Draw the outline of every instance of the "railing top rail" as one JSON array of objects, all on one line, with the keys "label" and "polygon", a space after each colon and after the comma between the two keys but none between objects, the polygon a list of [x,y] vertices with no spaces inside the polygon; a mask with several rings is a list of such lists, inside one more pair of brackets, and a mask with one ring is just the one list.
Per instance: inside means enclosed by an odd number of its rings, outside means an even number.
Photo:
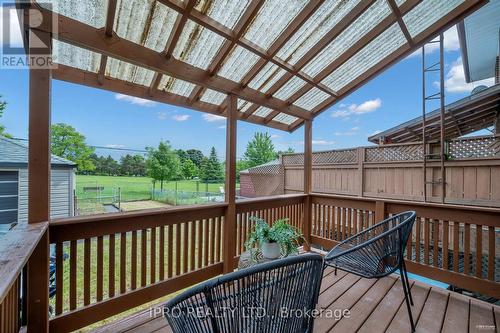
[{"label": "railing top rail", "polygon": [[299,198],[303,198],[307,196],[306,194],[302,194],[298,193],[300,194],[292,194],[276,195],[263,197],[253,198],[238,199],[236,202],[237,205],[241,205],[257,203],[261,203],[277,201],[285,199]]},{"label": "railing top rail", "polygon": [[0,244],[0,304],[9,291],[12,285],[19,275],[40,240],[48,227],[47,221],[42,223],[30,224],[25,223],[19,224],[2,237]]}]

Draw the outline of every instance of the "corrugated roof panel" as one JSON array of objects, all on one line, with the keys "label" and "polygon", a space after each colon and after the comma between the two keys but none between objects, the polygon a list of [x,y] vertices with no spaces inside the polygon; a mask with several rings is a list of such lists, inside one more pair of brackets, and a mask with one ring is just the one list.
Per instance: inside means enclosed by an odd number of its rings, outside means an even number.
[{"label": "corrugated roof panel", "polygon": [[249,5],[249,0],[200,0],[195,7],[195,9],[206,15],[225,26],[231,28],[233,28]]},{"label": "corrugated roof panel", "polygon": [[206,89],[204,93],[200,99],[203,103],[204,102],[216,105],[221,105],[227,97],[227,95],[214,90],[208,89]]},{"label": "corrugated roof panel", "polygon": [[192,91],[195,87],[195,85],[189,82],[178,79],[176,79],[166,75],[162,75],[158,89],[162,91],[167,91],[167,92],[179,95],[186,97],[189,97]]},{"label": "corrugated roof panel", "polygon": [[294,76],[283,85],[277,92],[273,94],[273,96],[282,100],[286,100],[306,84],[306,81],[303,80],[295,76]]},{"label": "corrugated roof panel", "polygon": [[154,76],[154,72],[148,69],[141,67],[136,66],[129,63],[118,60],[114,58],[108,58],[106,69],[106,76],[149,87],[151,84]]},{"label": "corrugated roof panel", "polygon": [[248,85],[250,88],[258,90],[262,92],[267,92],[286,72],[285,70],[276,65],[272,63],[268,62],[257,74],[249,83]]},{"label": "corrugated roof panel", "polygon": [[333,90],[338,91],[357,78],[397,49],[406,43],[406,40],[402,32],[397,23],[395,23],[361,50],[323,80],[322,83],[326,85]]},{"label": "corrugated roof panel", "polygon": [[369,31],[373,28],[391,13],[391,9],[390,8],[385,0],[378,0],[371,6],[350,25],[308,63],[303,69],[304,72],[311,76],[315,76],[328,65],[336,59],[364,36]]},{"label": "corrugated roof panel", "polygon": [[218,75],[226,78],[236,82],[240,82],[243,77],[251,68],[258,60],[260,57],[244,48],[236,45],[233,49],[230,55],[222,67],[217,74]]},{"label": "corrugated roof panel", "polygon": [[273,110],[269,108],[261,106],[261,107],[258,108],[252,115],[258,116],[263,118],[270,114]]},{"label": "corrugated roof panel", "polygon": [[348,13],[361,1],[359,0],[352,0],[348,1],[342,0],[326,0],[305,23],[287,42],[280,50],[277,54],[278,57],[294,65],[300,59],[329,31]]},{"label": "corrugated roof panel", "polygon": [[37,3],[44,8],[48,9],[60,14],[84,23],[92,26],[96,28],[100,28],[104,27],[108,4],[108,0],[37,0]]},{"label": "corrugated roof panel", "polygon": [[450,0],[444,1],[424,0],[403,17],[404,22],[406,25],[411,36],[414,37],[458,6],[464,2],[464,0]]},{"label": "corrugated roof panel", "polygon": [[396,4],[399,6],[400,6],[407,0],[396,0]]},{"label": "corrugated roof panel", "polygon": [[177,16],[177,12],[154,0],[118,0],[116,12],[115,16],[114,29],[118,36],[120,37],[155,50],[159,52],[164,51],[166,43],[174,25]]},{"label": "corrugated roof panel", "polygon": [[215,56],[224,42],[225,38],[205,28],[190,20],[188,20],[180,36],[172,56],[182,61],[202,69],[207,69]]},{"label": "corrugated roof panel", "polygon": [[60,64],[73,67],[87,71],[97,73],[100,65],[101,55],[92,51],[75,46],[53,39],[53,54],[54,62]]},{"label": "corrugated roof panel", "polygon": [[293,123],[299,119],[299,118],[283,113],[281,113],[272,119],[275,121],[289,125]]},{"label": "corrugated roof panel", "polygon": [[266,0],[266,1],[259,11],[251,25],[248,29],[244,36],[247,39],[261,47],[267,50],[271,45],[286,28],[308,2],[308,0],[296,0],[292,1],[274,0]]},{"label": "corrugated roof panel", "polygon": [[240,98],[238,98],[237,107],[238,111],[243,113],[247,111],[253,104],[253,103],[247,101]]},{"label": "corrugated roof panel", "polygon": [[294,102],[293,104],[297,106],[305,109],[310,111],[316,107],[318,105],[323,102],[328,98],[330,97],[330,95],[319,89],[315,87],[314,87],[307,92]]}]

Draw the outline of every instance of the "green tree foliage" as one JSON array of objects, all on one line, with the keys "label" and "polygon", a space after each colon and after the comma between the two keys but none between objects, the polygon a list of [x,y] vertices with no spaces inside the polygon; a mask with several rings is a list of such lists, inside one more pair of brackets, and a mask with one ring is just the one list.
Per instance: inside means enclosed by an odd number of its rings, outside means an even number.
[{"label": "green tree foliage", "polygon": [[272,142],[271,137],[267,132],[265,133],[257,132],[252,139],[248,143],[244,154],[244,158],[247,163],[249,168],[269,162],[273,160],[277,157],[274,146]]},{"label": "green tree foliage", "polygon": [[144,157],[140,155],[137,154],[133,156],[132,167],[132,175],[135,176],[145,176],[146,174],[146,162]]},{"label": "green tree foliage", "polygon": [[[6,108],[7,104],[7,102],[1,100],[2,96],[0,94],[0,119],[3,115],[3,113]],[[0,135],[10,138],[12,136],[5,132],[5,128],[1,123],[0,125]]]},{"label": "green tree foliage", "polygon": [[61,123],[51,125],[51,152],[56,155],[67,159],[76,163],[78,172],[82,172],[91,171],[95,169],[91,156],[94,151],[94,149],[88,146],[85,141],[85,136],[78,132],[72,126]]},{"label": "green tree foliage", "polygon": [[184,163],[185,160],[189,158],[189,157],[186,151],[185,151],[181,149],[179,149],[175,150],[175,151],[179,157],[180,161],[182,162],[180,163]]},{"label": "green tree foliage", "polygon": [[276,152],[277,156],[283,155],[284,154],[291,154],[295,153],[295,151],[292,147],[288,147],[288,149],[282,151],[278,151]]},{"label": "green tree foliage", "polygon": [[195,165],[193,161],[189,159],[185,159],[183,163],[182,164],[182,173],[184,178],[187,179],[192,179],[196,176],[198,176],[199,171],[197,166]]},{"label": "green tree foliage", "polygon": [[150,147],[147,148],[148,154],[148,158],[146,162],[147,174],[156,181],[160,181],[161,189],[163,189],[163,182],[178,179],[181,174],[181,165],[179,157],[171,147],[169,141],[161,141],[157,149]]},{"label": "green tree foliage", "polygon": [[186,155],[187,154],[189,159],[199,168],[201,167],[202,162],[204,158],[202,151],[195,149],[190,149],[186,151]]},{"label": "green tree foliage", "polygon": [[236,179],[238,183],[240,180],[240,173],[241,171],[249,168],[248,166],[248,162],[245,160],[238,160],[236,163]]},{"label": "green tree foliage", "polygon": [[212,147],[209,157],[203,159],[201,168],[200,173],[200,177],[202,181],[211,182],[219,182],[224,180],[224,174],[222,166],[218,159],[216,151],[214,147]]}]

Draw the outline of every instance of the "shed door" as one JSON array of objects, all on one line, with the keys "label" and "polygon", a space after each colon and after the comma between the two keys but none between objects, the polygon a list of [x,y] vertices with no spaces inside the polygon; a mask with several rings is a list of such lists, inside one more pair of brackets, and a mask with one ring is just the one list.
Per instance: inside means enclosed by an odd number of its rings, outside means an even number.
[{"label": "shed door", "polygon": [[19,187],[18,182],[18,171],[0,171],[0,224],[9,224],[17,221],[18,217],[18,191]]}]

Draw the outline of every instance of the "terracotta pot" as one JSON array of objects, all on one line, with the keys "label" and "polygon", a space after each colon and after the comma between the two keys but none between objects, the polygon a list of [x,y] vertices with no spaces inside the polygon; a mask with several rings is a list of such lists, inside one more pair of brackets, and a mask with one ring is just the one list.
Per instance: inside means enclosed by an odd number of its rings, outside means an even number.
[{"label": "terracotta pot", "polygon": [[262,256],[268,259],[276,259],[280,257],[280,248],[279,243],[275,242],[271,243],[267,242],[263,242],[261,245]]}]

